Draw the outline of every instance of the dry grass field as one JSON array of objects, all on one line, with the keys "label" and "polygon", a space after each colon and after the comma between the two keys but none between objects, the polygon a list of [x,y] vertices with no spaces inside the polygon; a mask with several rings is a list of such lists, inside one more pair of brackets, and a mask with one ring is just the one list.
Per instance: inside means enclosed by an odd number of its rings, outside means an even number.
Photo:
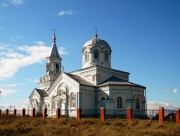
[{"label": "dry grass field", "polygon": [[133,121],[129,123],[125,120],[115,119],[111,120],[107,120],[101,123],[99,119],[89,118],[84,118],[80,121],[76,121],[76,119],[74,118],[62,118],[58,120],[52,118],[48,118],[44,119],[42,118],[18,117],[16,118],[2,119],[1,117],[0,122],[0,136],[55,136],[180,136],[180,125],[176,125],[175,122],[165,122],[164,124],[160,124],[159,125],[157,121],[153,121],[151,122],[148,120],[133,120]]}]

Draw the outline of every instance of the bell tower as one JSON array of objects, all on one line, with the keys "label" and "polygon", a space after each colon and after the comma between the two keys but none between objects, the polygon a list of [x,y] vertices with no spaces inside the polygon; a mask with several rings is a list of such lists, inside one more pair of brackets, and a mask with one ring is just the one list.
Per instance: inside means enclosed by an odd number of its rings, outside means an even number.
[{"label": "bell tower", "polygon": [[60,74],[61,70],[61,61],[62,59],[59,54],[56,44],[56,37],[54,32],[52,40],[53,41],[52,48],[51,52],[49,57],[46,58],[46,73],[48,73],[50,75],[54,76],[58,76]]},{"label": "bell tower", "polygon": [[62,59],[59,54],[56,44],[56,37],[54,32],[52,40],[52,48],[50,54],[50,56],[46,58],[46,74],[45,76],[40,78],[39,88],[42,89],[48,90],[48,89],[59,75],[61,72],[61,63]]}]

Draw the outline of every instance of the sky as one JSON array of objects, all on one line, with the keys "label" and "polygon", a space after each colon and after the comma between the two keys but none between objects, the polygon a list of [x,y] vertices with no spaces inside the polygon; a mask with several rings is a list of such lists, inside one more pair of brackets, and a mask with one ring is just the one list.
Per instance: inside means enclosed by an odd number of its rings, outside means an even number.
[{"label": "sky", "polygon": [[180,0],[110,0],[52,0],[0,0],[0,87],[1,93],[0,104],[0,108],[4,107],[15,106],[19,108],[27,106],[28,98],[33,89],[38,87],[38,82],[39,78],[45,75],[45,59],[49,54],[51,50],[53,30],[55,29],[58,49],[62,58],[62,63],[65,72],[70,72],[82,68],[82,48],[85,42],[94,37],[96,27],[98,35],[101,39],[105,40],[110,44],[112,51],[112,68],[130,73],[130,81],[141,85],[146,86],[146,91],[148,108],[156,108],[162,106],[166,108],[180,108],[180,19]]}]

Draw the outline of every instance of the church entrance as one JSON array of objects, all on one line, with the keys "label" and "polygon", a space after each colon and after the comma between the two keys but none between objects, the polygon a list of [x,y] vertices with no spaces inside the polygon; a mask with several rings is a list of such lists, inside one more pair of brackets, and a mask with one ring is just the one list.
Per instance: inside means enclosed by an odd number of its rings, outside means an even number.
[{"label": "church entrance", "polygon": [[66,102],[67,104],[66,99],[62,98],[60,98],[57,103],[57,108],[59,108],[61,112],[61,115],[66,115],[67,111],[66,113],[67,109]]},{"label": "church entrance", "polygon": [[61,115],[68,115],[68,102],[67,98],[68,98],[64,91],[63,91],[60,93],[59,94],[57,101],[57,106],[56,107],[60,109]]}]

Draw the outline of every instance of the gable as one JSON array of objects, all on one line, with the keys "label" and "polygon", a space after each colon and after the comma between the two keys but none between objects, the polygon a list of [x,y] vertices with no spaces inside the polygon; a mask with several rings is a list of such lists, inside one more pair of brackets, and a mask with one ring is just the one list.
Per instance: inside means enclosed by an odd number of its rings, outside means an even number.
[{"label": "gable", "polygon": [[71,77],[66,74],[67,73],[62,72],[50,87],[47,92],[48,94],[52,96],[53,95],[57,94],[57,90],[58,92],[61,87],[65,87],[68,91],[68,92],[72,90],[77,91],[78,91],[79,87],[79,83]]},{"label": "gable", "polygon": [[40,99],[41,96],[39,94],[36,89],[36,87],[32,92],[29,97],[29,99],[34,99],[32,98]]}]

